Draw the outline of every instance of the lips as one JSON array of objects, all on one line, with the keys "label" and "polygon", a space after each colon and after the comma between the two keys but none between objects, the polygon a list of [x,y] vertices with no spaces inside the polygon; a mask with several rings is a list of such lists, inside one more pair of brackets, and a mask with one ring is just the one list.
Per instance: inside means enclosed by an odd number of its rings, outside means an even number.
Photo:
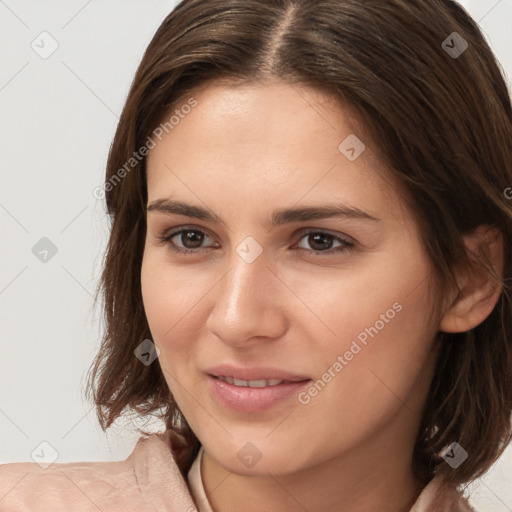
[{"label": "lips", "polygon": [[311,379],[308,376],[300,374],[296,374],[273,367],[259,367],[245,368],[227,364],[224,364],[207,369],[206,373],[214,377],[225,377],[246,381],[278,380],[288,382],[300,382]]},{"label": "lips", "polygon": [[229,365],[222,365],[208,369],[206,377],[208,387],[215,401],[221,406],[241,412],[249,413],[262,412],[282,403],[297,403],[289,400],[300,392],[312,380],[308,377],[269,367],[242,368]]}]

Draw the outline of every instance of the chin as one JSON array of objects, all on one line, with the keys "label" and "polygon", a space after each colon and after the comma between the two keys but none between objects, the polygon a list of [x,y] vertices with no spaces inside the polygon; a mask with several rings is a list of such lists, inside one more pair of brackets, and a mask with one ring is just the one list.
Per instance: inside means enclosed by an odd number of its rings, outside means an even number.
[{"label": "chin", "polygon": [[[262,476],[286,474],[292,473],[304,469],[308,464],[307,460],[299,457],[296,448],[292,448],[288,449],[282,445],[280,450],[276,449],[276,442],[272,443],[268,439],[266,443],[250,442],[246,442],[236,443],[236,446],[232,447],[228,450],[222,450],[218,454],[218,445],[216,450],[209,452],[225,470],[239,475],[250,476]],[[208,447],[204,448],[208,451]]]}]

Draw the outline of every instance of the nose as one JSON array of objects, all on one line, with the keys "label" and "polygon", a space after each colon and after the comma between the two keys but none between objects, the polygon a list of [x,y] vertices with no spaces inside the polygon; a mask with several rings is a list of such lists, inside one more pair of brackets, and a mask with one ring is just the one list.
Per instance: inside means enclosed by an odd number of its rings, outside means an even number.
[{"label": "nose", "polygon": [[224,342],[235,348],[241,348],[251,344],[281,337],[286,332],[287,326],[283,294],[287,292],[286,288],[277,277],[274,270],[269,267],[265,252],[261,253],[254,261],[249,262],[234,252],[229,269],[212,291],[214,303],[207,320],[206,325],[208,331],[219,338]]}]

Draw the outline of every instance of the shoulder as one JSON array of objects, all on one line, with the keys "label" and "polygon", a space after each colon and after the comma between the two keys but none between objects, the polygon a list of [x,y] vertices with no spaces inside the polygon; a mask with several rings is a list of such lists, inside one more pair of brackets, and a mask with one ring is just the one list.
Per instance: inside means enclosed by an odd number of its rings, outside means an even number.
[{"label": "shoulder", "polygon": [[[80,465],[76,464],[53,464],[49,469],[44,469],[35,463],[13,463],[0,465],[0,511],[12,512],[29,510],[37,511],[46,509],[51,510],[56,503],[76,503],[82,510],[88,510],[83,506],[92,504],[87,502],[87,493],[81,491],[85,474]],[[94,471],[93,466],[89,471]]]},{"label": "shoulder", "polygon": [[93,462],[55,463],[45,469],[36,463],[13,463],[0,465],[0,512],[40,512],[51,510],[56,512],[69,510],[71,505],[73,510],[82,512],[103,510],[106,512],[140,510],[163,510],[173,507],[179,510],[195,510],[187,486],[173,458],[167,432],[140,438],[130,456],[125,461],[111,462]]},{"label": "shoulder", "polygon": [[460,491],[455,487],[446,485],[440,478],[434,478],[423,490],[412,508],[409,512],[476,512],[469,503]]},{"label": "shoulder", "polygon": [[49,468],[44,469],[35,463],[14,463],[0,465],[0,512],[11,512],[55,510],[55,503],[74,503],[79,510],[93,510],[95,507],[93,502],[95,493],[91,493],[91,483],[95,483],[95,491],[104,492],[106,487],[110,487],[107,481],[102,478],[101,471],[110,472],[104,467],[108,464],[112,467],[117,463],[68,463],[52,464]]}]

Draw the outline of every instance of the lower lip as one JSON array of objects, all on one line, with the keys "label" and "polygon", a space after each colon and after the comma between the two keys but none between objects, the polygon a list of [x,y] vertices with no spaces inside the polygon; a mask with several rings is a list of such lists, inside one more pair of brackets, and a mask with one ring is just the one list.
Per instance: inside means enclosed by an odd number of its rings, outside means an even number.
[{"label": "lower lip", "polygon": [[233,385],[223,381],[210,375],[206,375],[209,388],[217,400],[224,406],[238,411],[247,412],[259,412],[264,411],[287,399],[299,393],[312,380],[307,380],[299,382],[291,382],[260,388],[242,387]]}]

